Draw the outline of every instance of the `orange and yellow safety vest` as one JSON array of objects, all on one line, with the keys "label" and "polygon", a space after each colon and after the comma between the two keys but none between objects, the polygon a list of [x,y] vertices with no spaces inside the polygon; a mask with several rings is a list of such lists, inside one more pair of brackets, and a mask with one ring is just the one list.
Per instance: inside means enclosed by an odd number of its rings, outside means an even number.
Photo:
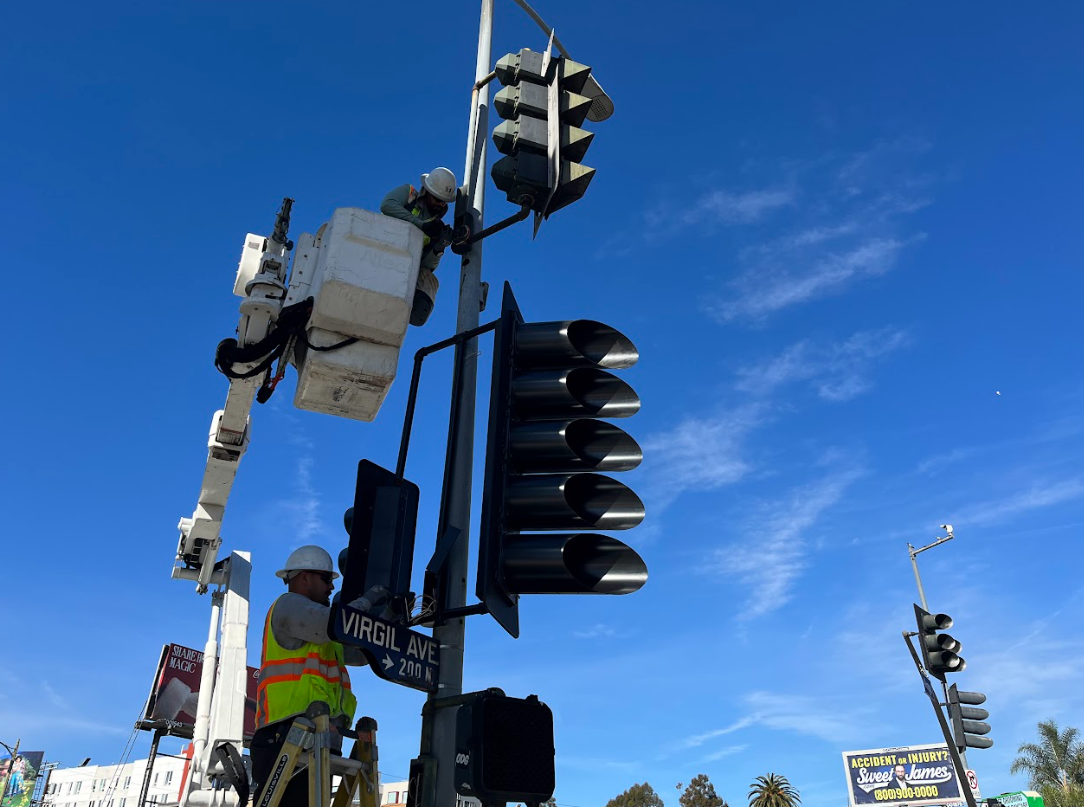
[{"label": "orange and yellow safety vest", "polygon": [[332,641],[322,644],[308,642],[296,650],[285,649],[275,639],[272,627],[272,615],[277,601],[269,609],[265,622],[259,678],[257,689],[257,728],[276,722],[306,711],[312,702],[319,700],[329,704],[331,719],[343,716],[352,723],[357,701],[351,690],[349,675],[344,661],[342,644]]}]

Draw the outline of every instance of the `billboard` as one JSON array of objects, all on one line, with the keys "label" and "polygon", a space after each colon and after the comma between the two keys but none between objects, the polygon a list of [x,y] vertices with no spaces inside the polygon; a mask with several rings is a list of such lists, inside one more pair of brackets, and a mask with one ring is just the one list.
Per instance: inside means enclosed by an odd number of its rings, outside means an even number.
[{"label": "billboard", "polygon": [[[170,732],[190,738],[194,728],[200,682],[203,665],[203,652],[175,644],[164,645],[145,711],[145,721],[170,721],[178,725]],[[245,704],[244,737],[250,739],[255,730],[256,694],[259,670],[248,666],[248,671]]]},{"label": "billboard", "polygon": [[948,747],[943,744],[922,745],[843,752],[843,759],[848,785],[849,797],[851,806],[904,804],[911,805],[940,805],[964,801],[959,781],[952,763]]},{"label": "billboard", "polygon": [[37,777],[42,765],[43,751],[19,752],[13,761],[10,756],[0,757],[0,793],[3,793],[2,807],[29,807],[33,794]]}]

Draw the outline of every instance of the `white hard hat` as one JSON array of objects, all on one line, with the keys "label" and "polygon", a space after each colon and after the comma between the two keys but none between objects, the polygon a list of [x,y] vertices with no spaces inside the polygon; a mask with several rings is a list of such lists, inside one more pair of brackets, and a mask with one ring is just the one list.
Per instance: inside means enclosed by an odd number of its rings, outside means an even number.
[{"label": "white hard hat", "polygon": [[327,572],[332,574],[332,579],[337,579],[340,575],[334,571],[331,557],[327,551],[317,545],[306,545],[294,550],[289,556],[283,569],[276,572],[277,577],[284,579],[292,572],[307,571]]},{"label": "white hard hat", "polygon": [[430,173],[422,175],[421,180],[423,188],[442,201],[449,203],[455,199],[457,183],[454,173],[446,167],[437,167]]}]

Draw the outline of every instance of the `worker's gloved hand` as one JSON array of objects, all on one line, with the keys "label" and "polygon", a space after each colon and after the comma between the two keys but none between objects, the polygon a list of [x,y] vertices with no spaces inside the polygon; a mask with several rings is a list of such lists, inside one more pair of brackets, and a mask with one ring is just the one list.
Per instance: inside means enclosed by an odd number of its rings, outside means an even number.
[{"label": "worker's gloved hand", "polygon": [[453,239],[453,230],[450,226],[442,224],[441,230],[435,235],[431,237],[431,247],[434,253],[442,253],[446,247],[452,243]]},{"label": "worker's gloved hand", "polygon": [[366,592],[360,597],[350,602],[349,606],[367,613],[373,613],[379,608],[387,602],[390,597],[390,593],[386,587],[380,586],[374,586]]},{"label": "worker's gloved hand", "polygon": [[430,237],[430,239],[435,239],[441,235],[446,226],[440,219],[434,218],[424,224],[421,228],[424,234]]}]

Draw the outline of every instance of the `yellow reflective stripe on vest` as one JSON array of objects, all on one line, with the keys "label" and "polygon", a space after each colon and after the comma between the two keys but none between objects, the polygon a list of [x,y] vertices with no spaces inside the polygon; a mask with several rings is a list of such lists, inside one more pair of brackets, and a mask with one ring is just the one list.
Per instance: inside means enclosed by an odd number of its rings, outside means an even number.
[{"label": "yellow reflective stripe on vest", "polygon": [[[421,217],[422,212],[420,207],[414,207],[411,212],[412,215],[419,218]],[[423,247],[428,246],[431,240],[429,236],[423,234]]]},{"label": "yellow reflective stripe on vest", "polygon": [[323,644],[307,643],[295,650],[284,649],[274,637],[272,626],[273,603],[265,621],[260,675],[257,690],[257,727],[264,726],[304,712],[313,701],[320,700],[328,703],[332,719],[343,715],[351,722],[357,705],[351,689],[349,675],[344,662],[342,646],[333,640]]}]

